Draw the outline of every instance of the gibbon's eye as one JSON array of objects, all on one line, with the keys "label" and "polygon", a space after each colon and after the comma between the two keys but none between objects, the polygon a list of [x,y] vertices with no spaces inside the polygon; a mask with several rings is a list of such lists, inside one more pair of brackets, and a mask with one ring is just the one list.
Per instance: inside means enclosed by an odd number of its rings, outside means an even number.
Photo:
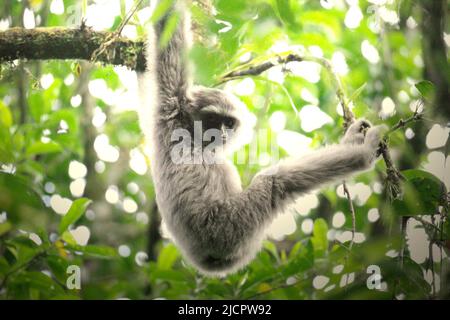
[{"label": "gibbon's eye", "polygon": [[204,129],[210,129],[212,128],[219,129],[221,124],[221,117],[218,115],[214,113],[205,113],[201,115],[202,124]]},{"label": "gibbon's eye", "polygon": [[236,124],[236,120],[234,118],[230,117],[225,117],[223,121],[223,123],[226,127],[230,129],[234,128]]}]

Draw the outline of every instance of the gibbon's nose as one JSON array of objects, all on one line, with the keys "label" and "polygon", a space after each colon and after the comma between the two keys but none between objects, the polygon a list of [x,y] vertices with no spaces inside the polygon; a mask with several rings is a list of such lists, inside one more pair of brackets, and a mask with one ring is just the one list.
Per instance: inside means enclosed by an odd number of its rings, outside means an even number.
[{"label": "gibbon's nose", "polygon": [[227,140],[228,135],[226,126],[223,123],[221,126],[221,132],[222,132],[221,136],[223,141]]}]

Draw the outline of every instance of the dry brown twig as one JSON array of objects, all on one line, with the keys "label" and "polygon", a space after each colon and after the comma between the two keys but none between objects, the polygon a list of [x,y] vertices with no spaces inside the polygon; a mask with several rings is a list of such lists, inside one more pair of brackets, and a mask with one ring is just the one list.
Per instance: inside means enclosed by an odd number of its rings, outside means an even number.
[{"label": "dry brown twig", "polygon": [[[139,7],[144,0],[140,0],[136,2],[121,22],[117,29],[113,32],[109,34],[101,45],[92,53],[91,60],[93,62],[97,61],[97,59],[100,55],[105,54],[108,49],[107,55],[109,59],[113,58],[110,55],[115,53],[115,50],[109,50],[114,43],[120,38],[121,33],[126,25],[132,17]],[[84,21],[82,21],[81,29],[85,28],[84,27]]]}]

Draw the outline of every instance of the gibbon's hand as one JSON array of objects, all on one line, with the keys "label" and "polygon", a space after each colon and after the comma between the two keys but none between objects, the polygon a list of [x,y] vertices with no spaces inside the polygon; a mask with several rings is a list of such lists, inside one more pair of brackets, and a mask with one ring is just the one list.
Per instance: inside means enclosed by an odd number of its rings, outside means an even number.
[{"label": "gibbon's hand", "polygon": [[364,119],[358,119],[352,124],[350,126],[341,141],[341,144],[354,144],[358,145],[364,143],[366,133],[372,126],[370,122]]},{"label": "gibbon's hand", "polygon": [[379,150],[383,132],[387,131],[387,127],[383,125],[373,127],[370,122],[364,119],[359,119],[352,124],[348,129],[344,137],[341,142],[341,144],[352,145],[363,145],[367,150],[368,156],[368,160],[370,164],[375,160],[380,153]]}]

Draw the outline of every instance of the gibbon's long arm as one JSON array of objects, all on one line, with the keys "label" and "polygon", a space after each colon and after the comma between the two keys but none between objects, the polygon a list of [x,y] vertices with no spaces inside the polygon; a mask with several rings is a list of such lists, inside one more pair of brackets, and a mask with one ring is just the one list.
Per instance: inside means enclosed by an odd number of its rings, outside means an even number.
[{"label": "gibbon's long arm", "polygon": [[[147,41],[145,50],[146,60],[146,68],[145,72],[137,72],[140,102],[141,106],[139,109],[139,119],[141,128],[148,140],[151,141],[153,136],[157,133],[165,134],[168,127],[163,121],[157,121],[156,119],[166,120],[172,118],[187,106],[187,93],[190,82],[188,72],[186,55],[191,41],[187,26],[190,22],[189,16],[181,1],[175,1],[176,3],[168,11],[164,17],[154,25],[147,27]],[[178,20],[177,25],[168,42],[162,48],[160,45],[161,37],[168,21],[173,18]],[[154,129],[152,123],[156,121]]]},{"label": "gibbon's long arm", "polygon": [[[185,8],[183,3],[179,1],[176,4],[174,9],[170,9],[168,13],[159,21],[155,27],[156,40],[157,45],[155,46],[156,50],[156,61],[157,81],[159,89],[160,104],[167,108],[167,104],[176,104],[179,106],[184,106],[189,83],[189,78],[187,64],[187,52],[191,41],[189,38],[190,33],[187,30],[190,19]],[[162,35],[169,19],[176,19],[178,24],[175,29],[168,42],[162,48],[160,44]]]},{"label": "gibbon's long arm", "polygon": [[205,211],[193,213],[196,217],[188,222],[204,243],[210,243],[210,248],[219,248],[215,255],[220,256],[221,252],[232,251],[234,246],[244,243],[257,232],[265,228],[284,207],[290,203],[298,196],[318,188],[326,184],[360,171],[369,169],[375,160],[380,138],[380,127],[370,128],[365,137],[359,130],[364,121],[360,120],[353,124],[349,129],[341,144],[326,147],[307,156],[282,162],[270,169],[262,172],[255,177],[248,188],[238,194],[231,195],[210,205]]}]

